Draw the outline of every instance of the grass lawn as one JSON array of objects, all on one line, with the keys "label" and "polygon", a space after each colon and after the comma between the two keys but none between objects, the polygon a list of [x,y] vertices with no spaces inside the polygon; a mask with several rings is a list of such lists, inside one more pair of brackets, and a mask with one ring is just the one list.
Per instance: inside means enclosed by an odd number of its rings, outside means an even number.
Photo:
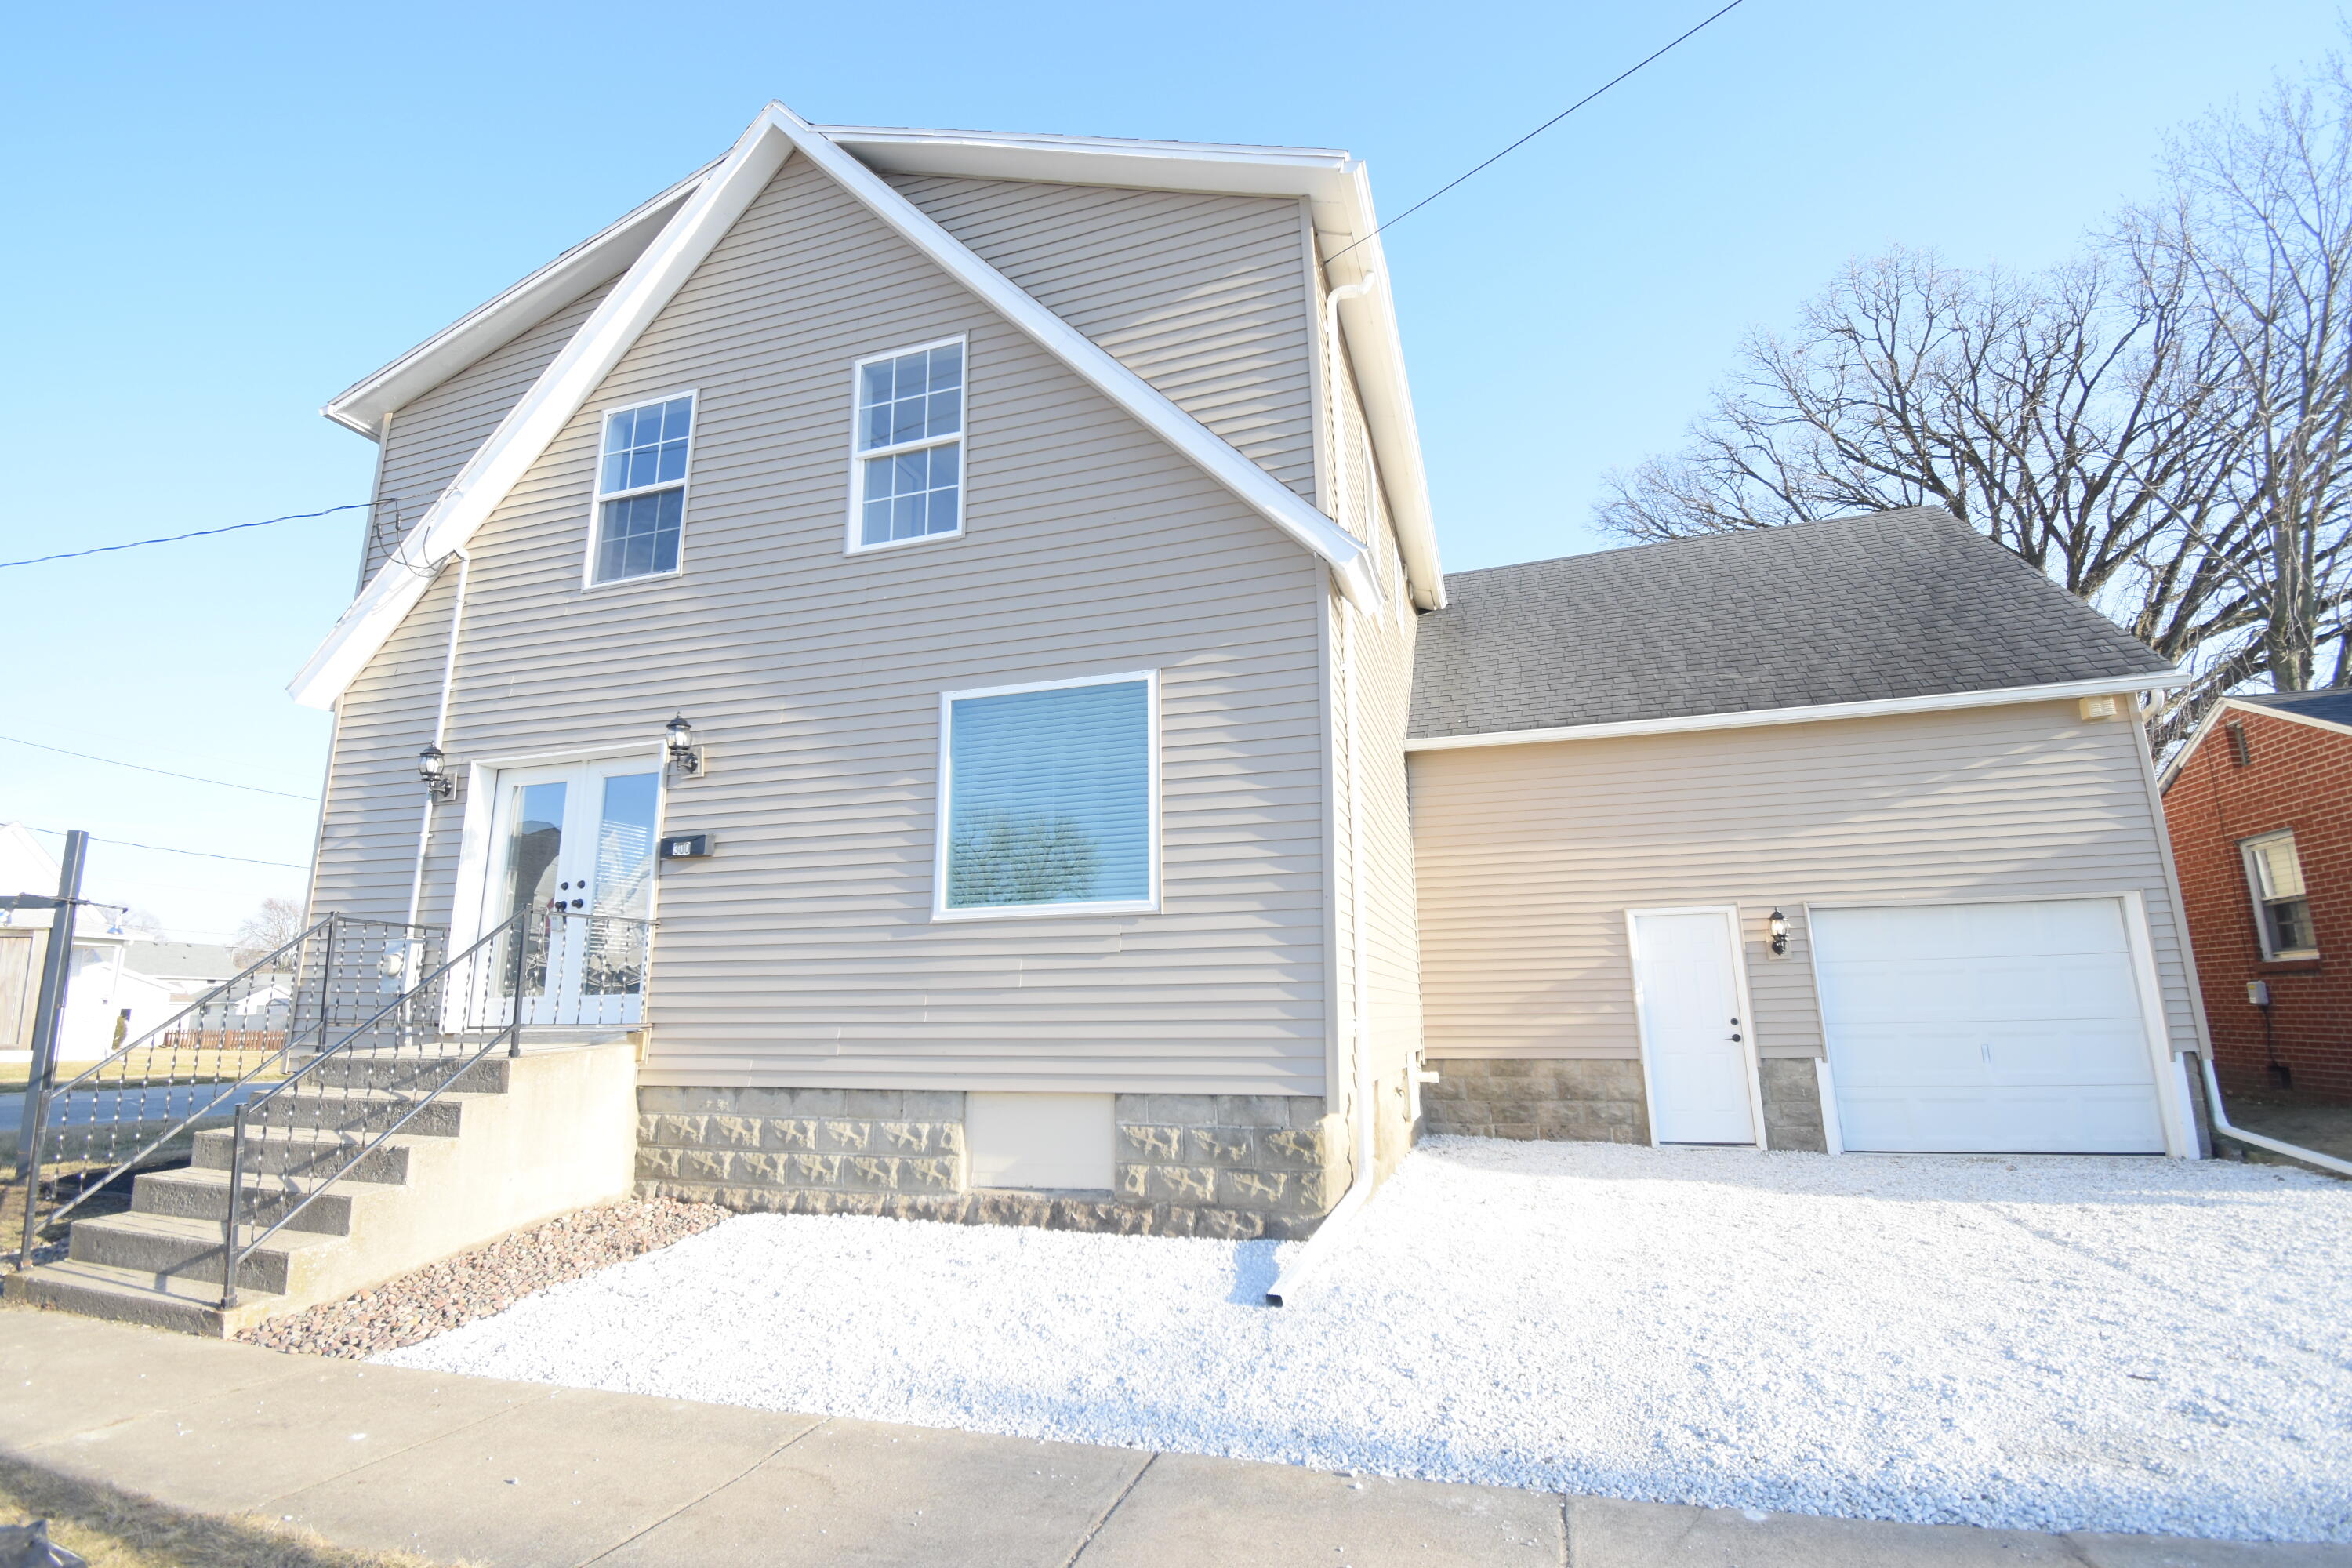
[{"label": "grass lawn", "polygon": [[0,1524],[20,1524],[47,1518],[51,1542],[79,1554],[95,1568],[433,1568],[427,1560],[402,1553],[385,1554],[345,1550],[314,1533],[255,1515],[227,1516],[186,1512],[109,1486],[68,1477],[13,1456],[0,1454]]}]

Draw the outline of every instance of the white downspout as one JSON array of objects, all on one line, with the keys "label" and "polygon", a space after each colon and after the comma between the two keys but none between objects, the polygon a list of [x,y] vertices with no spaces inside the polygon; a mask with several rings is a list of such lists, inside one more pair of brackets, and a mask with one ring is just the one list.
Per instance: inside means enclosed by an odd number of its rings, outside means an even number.
[{"label": "white downspout", "polygon": [[2230,1121],[2210,1053],[2198,1054],[2208,1094],[2208,1107],[2215,1133],[2260,1148],[2352,1177],[2352,1162],[2237,1128]]},{"label": "white downspout", "polygon": [[[1355,1146],[1351,1184],[1265,1294],[1265,1305],[1280,1307],[1296,1295],[1308,1275],[1338,1245],[1337,1238],[1370,1195],[1375,1183],[1376,1136],[1368,1021],[1368,932],[1365,913],[1365,837],[1362,820],[1361,755],[1355,623],[1360,616],[1377,611],[1360,610],[1341,600],[1340,648],[1343,717],[1349,747],[1347,776],[1352,931],[1349,985],[1355,1110]],[[1341,403],[1339,391],[1338,305],[1371,290],[1378,275],[1371,275],[1327,293],[1324,322],[1335,508],[1344,529],[1348,521],[1346,455],[1339,437]]]},{"label": "white downspout", "polygon": [[[459,565],[431,745],[439,749],[446,735],[470,570],[470,556],[463,548],[451,551]],[[421,818],[405,923],[414,928],[418,922],[426,858],[438,801],[428,792]]]}]

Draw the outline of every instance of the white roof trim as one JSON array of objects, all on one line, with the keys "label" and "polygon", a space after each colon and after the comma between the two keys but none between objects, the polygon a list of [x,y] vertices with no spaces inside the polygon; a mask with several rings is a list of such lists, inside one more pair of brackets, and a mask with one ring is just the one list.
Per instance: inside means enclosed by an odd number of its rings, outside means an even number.
[{"label": "white roof trim", "polygon": [[1376,275],[1375,289],[1340,305],[1340,317],[1410,584],[1441,607],[1445,600],[1441,559],[1394,308],[1366,166],[1343,151],[970,132],[824,126],[813,128],[872,167],[885,172],[1290,197],[1307,200],[1324,255],[1348,250],[1329,269],[1334,287]]},{"label": "white roof trim", "polygon": [[2187,673],[2174,669],[2138,675],[2036,686],[1937,694],[1908,698],[1724,712],[1546,729],[1406,739],[1405,751],[1415,752],[1590,740],[1875,717],[2073,699],[2179,687],[2189,681]]},{"label": "white roof trim", "polygon": [[704,177],[718,164],[713,163],[665,191],[333,398],[320,411],[327,417],[372,439],[382,439],[387,416],[597,287],[620,276],[644,253]]},{"label": "white roof trim", "polygon": [[377,572],[289,688],[299,703],[325,708],[340,697],[425,591],[436,564],[471,537],[796,149],[966,287],[1280,529],[1328,563],[1341,593],[1358,605],[1378,605],[1381,588],[1367,548],[971,251],[872,172],[780,103],[769,104],[728,155],[698,181],[679,209]]}]

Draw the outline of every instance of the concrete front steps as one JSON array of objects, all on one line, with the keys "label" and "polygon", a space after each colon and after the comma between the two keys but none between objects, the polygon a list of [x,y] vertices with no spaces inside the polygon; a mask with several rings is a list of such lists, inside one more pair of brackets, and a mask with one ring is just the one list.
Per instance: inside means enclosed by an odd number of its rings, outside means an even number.
[{"label": "concrete front steps", "polygon": [[7,1298],[73,1312],[222,1338],[260,1321],[349,1294],[558,1213],[629,1193],[634,1185],[635,1045],[625,1040],[582,1044],[533,1040],[520,1058],[488,1058],[338,1180],[324,1180],[420,1100],[447,1071],[408,1058],[353,1053],[314,1069],[326,1093],[268,1102],[249,1121],[243,1177],[248,1237],[315,1192],[310,1205],[239,1261],[237,1305],[220,1307],[233,1134],[224,1130],[197,1133],[190,1166],[136,1176],[131,1212],[74,1222],[67,1258],[8,1277]]}]

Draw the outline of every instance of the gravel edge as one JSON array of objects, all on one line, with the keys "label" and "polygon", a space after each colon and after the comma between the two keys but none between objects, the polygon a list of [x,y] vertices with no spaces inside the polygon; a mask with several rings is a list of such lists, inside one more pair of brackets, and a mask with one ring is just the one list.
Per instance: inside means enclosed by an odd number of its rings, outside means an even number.
[{"label": "gravel edge", "polygon": [[499,1313],[542,1289],[576,1279],[677,1243],[735,1216],[719,1205],[664,1198],[630,1199],[575,1210],[336,1300],[266,1321],[237,1332],[236,1339],[280,1352],[361,1360],[430,1339],[467,1323]]}]

